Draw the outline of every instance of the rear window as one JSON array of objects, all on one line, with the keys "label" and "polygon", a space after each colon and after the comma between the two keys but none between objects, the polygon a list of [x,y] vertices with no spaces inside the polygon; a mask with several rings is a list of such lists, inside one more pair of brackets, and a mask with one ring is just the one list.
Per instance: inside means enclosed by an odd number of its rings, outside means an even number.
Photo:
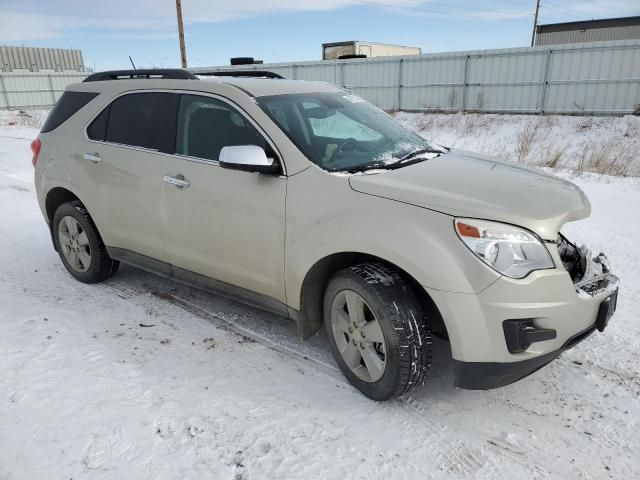
[{"label": "rear window", "polygon": [[90,92],[65,91],[61,96],[48,116],[41,129],[42,133],[50,132],[58,127],[89,102],[98,95],[98,93]]}]

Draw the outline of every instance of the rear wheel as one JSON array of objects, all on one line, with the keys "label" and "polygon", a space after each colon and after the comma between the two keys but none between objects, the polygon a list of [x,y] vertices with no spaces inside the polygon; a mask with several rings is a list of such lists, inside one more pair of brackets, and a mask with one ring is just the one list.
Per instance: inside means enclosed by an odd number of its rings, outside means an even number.
[{"label": "rear wheel", "polygon": [[325,294],[324,305],[324,322],[329,342],[341,370],[354,386],[367,396],[375,400],[384,400],[401,395],[422,384],[431,364],[432,345],[426,316],[416,294],[397,272],[382,264],[371,263],[353,266],[338,272],[330,281]]},{"label": "rear wheel", "polygon": [[113,275],[118,270],[119,262],[110,258],[94,224],[87,211],[79,201],[63,203],[55,212],[52,226],[55,245],[62,261],[69,273],[79,280],[85,283],[94,283],[102,281]]}]

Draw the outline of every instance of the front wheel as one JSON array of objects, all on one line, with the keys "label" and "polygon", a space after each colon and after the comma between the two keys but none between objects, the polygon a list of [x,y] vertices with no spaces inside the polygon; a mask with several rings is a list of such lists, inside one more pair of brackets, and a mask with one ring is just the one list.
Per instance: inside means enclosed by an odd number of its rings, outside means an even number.
[{"label": "front wheel", "polygon": [[426,315],[415,293],[397,272],[382,264],[368,263],[350,267],[336,273],[329,283],[324,298],[324,322],[329,342],[341,371],[364,395],[375,400],[384,400],[401,395],[423,384],[431,363],[432,344]]}]

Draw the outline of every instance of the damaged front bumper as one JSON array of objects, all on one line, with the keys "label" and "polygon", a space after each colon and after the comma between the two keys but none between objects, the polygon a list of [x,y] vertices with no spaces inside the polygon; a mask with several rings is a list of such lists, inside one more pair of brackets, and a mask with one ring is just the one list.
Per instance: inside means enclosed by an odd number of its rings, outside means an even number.
[{"label": "damaged front bumper", "polygon": [[598,296],[604,293],[616,291],[618,287],[619,279],[611,273],[609,261],[604,253],[593,256],[590,249],[583,244],[577,242],[573,243],[567,239],[564,235],[559,234],[557,242],[558,253],[564,267],[569,273],[575,287],[576,293],[583,298]]},{"label": "damaged front bumper", "polygon": [[579,297],[586,298],[606,296],[599,306],[595,326],[599,331],[603,332],[617,307],[618,289],[619,279],[611,273],[609,261],[604,253],[593,256],[590,250],[583,244],[571,242],[560,233],[557,242],[559,255],[565,268],[569,273],[574,283],[575,290]]},{"label": "damaged front bumper", "polygon": [[503,277],[478,294],[461,294],[427,289],[443,315],[449,335],[454,362],[455,383],[458,387],[470,389],[490,389],[510,384],[534,372],[593,333],[606,327],[617,306],[618,278],[611,273],[609,262],[604,254],[594,255],[583,245],[575,244],[560,236],[555,249],[549,244],[549,250],[558,268],[534,272],[524,279],[517,280]]}]

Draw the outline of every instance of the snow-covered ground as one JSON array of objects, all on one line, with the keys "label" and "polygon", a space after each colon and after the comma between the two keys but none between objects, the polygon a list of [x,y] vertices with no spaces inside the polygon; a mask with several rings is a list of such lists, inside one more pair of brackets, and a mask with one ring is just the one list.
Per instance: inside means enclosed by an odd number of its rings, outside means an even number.
[{"label": "snow-covered ground", "polygon": [[[446,342],[436,342],[437,354],[428,384],[404,398],[384,403],[371,402],[351,387],[338,372],[322,336],[305,343],[298,340],[292,322],[177,284],[125,266],[112,280],[100,285],[82,285],[67,274],[53,249],[35,199],[29,144],[38,131],[7,123],[6,114],[0,120],[0,176],[0,480],[55,478],[194,479],[528,479],[534,478],[577,479],[640,478],[640,248],[640,180],[588,175],[573,178],[592,199],[593,217],[567,226],[566,234],[607,252],[622,282],[618,310],[605,334],[596,334],[537,373],[513,385],[488,392],[455,389]],[[568,129],[563,140],[572,143],[575,132]],[[437,135],[428,136],[446,145],[452,142]],[[421,118],[410,116],[416,126]]]}]

